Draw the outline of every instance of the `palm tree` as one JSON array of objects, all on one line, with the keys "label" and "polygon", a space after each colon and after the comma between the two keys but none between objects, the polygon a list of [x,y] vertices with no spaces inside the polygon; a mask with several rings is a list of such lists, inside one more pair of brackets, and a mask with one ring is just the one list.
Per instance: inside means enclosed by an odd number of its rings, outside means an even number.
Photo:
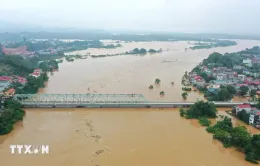
[{"label": "palm tree", "polygon": [[186,92],[182,93],[182,96],[184,100],[186,100],[188,95],[188,94],[189,93]]},{"label": "palm tree", "polygon": [[153,85],[151,85],[150,84],[149,89],[153,89]]},{"label": "palm tree", "polygon": [[162,91],[161,90],[160,95],[164,95],[165,93],[166,92]]},{"label": "palm tree", "polygon": [[160,84],[161,80],[157,78],[156,77],[155,82],[156,84]]}]

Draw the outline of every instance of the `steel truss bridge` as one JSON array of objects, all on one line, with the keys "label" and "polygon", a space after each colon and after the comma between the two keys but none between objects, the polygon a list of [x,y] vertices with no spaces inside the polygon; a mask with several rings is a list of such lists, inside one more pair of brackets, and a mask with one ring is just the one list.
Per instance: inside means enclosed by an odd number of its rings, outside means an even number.
[{"label": "steel truss bridge", "polygon": [[[24,107],[40,108],[41,107],[46,108],[50,107],[71,108],[79,107],[96,108],[151,108],[163,108],[184,107],[188,107],[194,104],[194,102],[148,102],[142,94],[17,94],[13,96],[12,100],[20,102]],[[218,107],[231,107],[244,103],[238,102],[212,102]],[[248,103],[254,105],[257,103]]]},{"label": "steel truss bridge", "polygon": [[20,102],[23,106],[28,107],[85,107],[109,105],[131,104],[146,103],[148,103],[147,102],[143,95],[139,94],[16,94],[13,98],[13,100]]}]

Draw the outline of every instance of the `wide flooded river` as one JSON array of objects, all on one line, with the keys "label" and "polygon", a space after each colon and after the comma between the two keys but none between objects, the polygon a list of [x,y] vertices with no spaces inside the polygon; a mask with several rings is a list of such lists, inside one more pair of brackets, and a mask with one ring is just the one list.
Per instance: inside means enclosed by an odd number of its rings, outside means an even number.
[{"label": "wide flooded river", "polygon": [[[97,166],[167,166],[250,166],[251,164],[244,161],[244,155],[233,149],[225,149],[219,142],[212,139],[212,135],[207,133],[195,120],[187,120],[180,117],[177,109],[51,109],[27,109],[24,121],[17,124],[12,132],[8,135],[0,137],[0,153],[1,165],[12,166]],[[187,42],[181,42],[167,43],[163,42],[141,43],[123,43],[123,47],[118,49],[130,50],[136,47],[148,49],[152,48],[165,50],[163,53],[143,56],[119,56],[93,59],[91,58],[62,63],[59,71],[50,76],[50,80],[45,89],[41,89],[41,93],[141,93],[149,100],[177,101],[181,100],[181,78],[184,72],[190,70],[210,53],[217,51],[222,53],[229,52],[234,52],[260,44],[260,42],[239,40],[237,46],[204,50],[184,51],[189,46]],[[50,155],[12,155],[9,146],[12,144],[27,144],[40,145],[45,144],[50,145]],[[152,90],[148,89],[149,85],[154,83],[154,78],[160,78],[162,82]],[[200,97],[197,93],[190,93],[188,100],[193,101]],[[260,133],[255,128],[247,128],[253,133]],[[159,97],[159,91],[165,91],[165,97]],[[244,124],[234,119],[235,124]],[[172,61],[162,64],[163,60]],[[92,48],[92,54],[98,50]],[[221,114],[226,114],[222,109]],[[172,80],[175,84],[171,85]]]},{"label": "wide flooded river", "polygon": [[[260,41],[254,41],[238,40],[238,45],[230,47],[198,50],[191,50],[185,51],[185,48],[192,46],[185,42],[148,42],[126,43],[121,43],[123,47],[112,49],[91,49],[84,51],[77,51],[73,53],[85,55],[86,53],[95,54],[111,54],[120,53],[131,50],[135,48],[156,49],[161,49],[165,50],[161,53],[143,56],[137,55],[125,55],[100,58],[92,58],[75,60],[74,62],[65,62],[60,65],[60,71],[54,73],[46,87],[41,93],[112,93],[120,94],[121,93],[132,93],[143,94],[147,100],[154,101],[158,100],[169,101],[182,101],[181,79],[185,72],[185,71],[189,71],[198,64],[211,53],[216,52],[224,53],[229,52],[234,52],[257,45],[260,45]],[[202,99],[203,97],[194,92],[190,92],[187,101],[195,101],[198,99]],[[153,84],[156,78],[160,79],[161,83],[152,90],[149,89],[149,85]],[[164,98],[159,95],[160,91],[164,91],[165,93]],[[174,81],[174,85],[170,84]]]}]

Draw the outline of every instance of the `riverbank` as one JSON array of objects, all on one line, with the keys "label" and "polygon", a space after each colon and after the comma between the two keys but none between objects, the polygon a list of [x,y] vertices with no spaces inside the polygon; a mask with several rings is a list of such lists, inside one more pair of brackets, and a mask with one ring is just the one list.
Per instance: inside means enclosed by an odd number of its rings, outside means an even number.
[{"label": "riverbank", "polygon": [[211,54],[198,65],[194,68],[187,74],[186,71],[182,80],[182,84],[191,84],[202,92],[207,100],[212,101],[228,101],[232,100],[235,96],[244,97],[251,97],[251,101],[257,101],[256,91],[260,90],[259,84],[260,76],[258,73],[260,72],[260,67],[258,61],[258,53],[260,53],[260,46],[254,46],[254,47],[237,52],[233,53],[228,53],[222,54],[215,52]]},{"label": "riverbank", "polygon": [[[245,160],[258,165],[260,158],[260,145],[256,143],[260,141],[260,134],[252,135],[247,131],[246,127],[240,126],[236,126],[232,123],[232,119],[227,116],[217,115],[217,110],[214,104],[206,102],[201,101],[196,103],[188,109],[180,109],[180,116],[189,119],[197,119],[202,126],[207,126],[206,131],[213,134],[213,138],[221,142],[225,148],[231,147],[235,147],[239,151],[246,155]],[[206,118],[216,119],[218,117],[216,124],[211,125],[211,121]],[[246,118],[249,120],[249,117]]]},{"label": "riverbank", "polygon": [[15,123],[19,121],[22,121],[25,114],[25,112],[22,108],[20,104],[20,103],[8,100],[3,103],[0,103],[0,135],[5,135],[9,133],[13,130]]}]

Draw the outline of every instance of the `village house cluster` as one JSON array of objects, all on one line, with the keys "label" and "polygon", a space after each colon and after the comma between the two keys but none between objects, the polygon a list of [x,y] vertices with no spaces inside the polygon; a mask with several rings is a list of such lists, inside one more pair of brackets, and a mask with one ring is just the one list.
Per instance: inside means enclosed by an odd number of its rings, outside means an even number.
[{"label": "village house cluster", "polygon": [[244,86],[249,88],[248,94],[245,96],[248,96],[250,91],[253,90],[257,91],[257,95],[260,95],[260,73],[250,69],[253,65],[254,64],[259,64],[260,66],[260,57],[258,56],[259,57],[254,56],[252,59],[248,58],[244,59],[242,64],[240,65],[236,65],[231,69],[232,68],[222,67],[210,67],[215,65],[213,64],[209,64],[206,66],[202,64],[201,63],[198,67],[202,73],[206,73],[207,76],[213,80],[206,82],[198,73],[194,72],[189,73],[189,80],[191,84],[195,85],[200,87],[207,88],[208,92],[212,93],[217,94],[219,89],[222,84],[224,86],[229,85],[234,86],[237,92],[237,94],[239,94],[239,90],[241,86]]},{"label": "village house cluster", "polygon": [[252,107],[248,104],[241,104],[243,105],[238,105],[235,107],[234,108],[236,114],[238,114],[240,111],[245,110],[246,113],[250,115],[249,118],[249,124],[256,127],[256,128],[260,129],[260,110],[254,107]]},{"label": "village house cluster", "polygon": [[[12,89],[11,86],[13,83],[20,83],[21,85],[25,85],[27,83],[27,79],[24,77],[14,75],[12,76],[0,76],[0,96],[5,96],[9,97],[14,95],[16,91],[13,87]],[[42,70],[40,69],[36,69],[29,75],[36,78],[37,78],[42,74]]]},{"label": "village house cluster", "polygon": [[3,46],[2,47],[2,51],[4,55],[17,55],[21,56],[25,58],[29,58],[34,56],[37,55],[51,55],[58,54],[56,53],[64,48],[59,48],[55,49],[51,48],[44,50],[40,50],[35,52],[31,51],[28,51],[27,46],[22,46],[15,48],[7,48]]}]

